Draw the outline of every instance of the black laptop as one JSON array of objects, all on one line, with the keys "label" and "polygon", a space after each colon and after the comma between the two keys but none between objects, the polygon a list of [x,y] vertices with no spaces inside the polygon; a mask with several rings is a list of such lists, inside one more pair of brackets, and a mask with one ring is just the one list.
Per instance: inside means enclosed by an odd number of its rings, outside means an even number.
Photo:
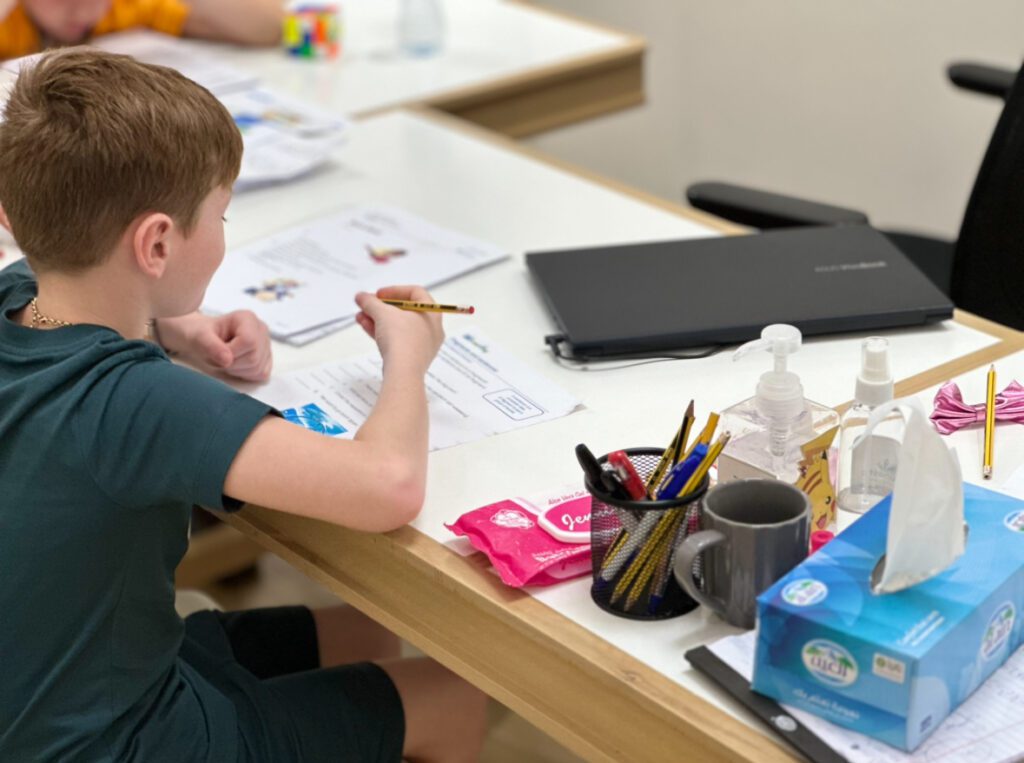
[{"label": "black laptop", "polygon": [[807,335],[873,330],[926,324],[951,318],[954,304],[882,234],[866,225],[783,229],[759,234],[528,253],[525,260],[562,333],[550,338],[578,357],[607,357],[665,353],[712,345],[737,343],[757,338],[765,324],[790,323]]}]

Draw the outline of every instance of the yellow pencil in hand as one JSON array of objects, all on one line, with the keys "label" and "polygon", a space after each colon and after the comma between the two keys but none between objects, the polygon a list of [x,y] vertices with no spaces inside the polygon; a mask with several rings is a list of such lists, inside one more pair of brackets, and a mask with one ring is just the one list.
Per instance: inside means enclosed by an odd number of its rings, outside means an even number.
[{"label": "yellow pencil in hand", "polygon": [[446,304],[429,303],[394,299],[381,299],[385,304],[409,311],[449,313],[458,314],[475,314],[475,307]]}]

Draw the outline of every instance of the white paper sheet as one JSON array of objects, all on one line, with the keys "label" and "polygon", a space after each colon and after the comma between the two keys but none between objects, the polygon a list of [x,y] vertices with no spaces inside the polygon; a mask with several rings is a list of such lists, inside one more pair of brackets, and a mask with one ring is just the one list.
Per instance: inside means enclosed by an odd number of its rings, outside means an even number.
[{"label": "white paper sheet", "polygon": [[327,161],[331,154],[346,141],[350,125],[346,120],[265,88],[253,87],[223,95],[219,98],[231,114],[243,135],[244,150],[240,174],[235,185],[235,191],[241,191],[253,186],[288,180],[303,175]]},{"label": "white paper sheet", "polygon": [[1024,465],[1014,470],[1001,486],[996,489],[1015,497],[1024,500]]},{"label": "white paper sheet", "polygon": [[[466,328],[448,337],[427,374],[428,401],[430,420],[430,450],[438,450],[565,416],[580,407],[580,402],[567,392],[537,374],[474,328]],[[366,419],[378,397],[382,378],[382,360],[375,354],[347,359],[277,377],[266,384],[246,391],[255,397],[281,410],[288,419],[333,436],[350,439]]]},{"label": "white paper sheet", "polygon": [[354,323],[354,318],[347,318],[338,321],[326,324],[308,331],[302,332],[281,338],[280,341],[292,346],[301,347],[334,333]]},{"label": "white paper sheet", "polygon": [[501,248],[439,227],[399,209],[387,207],[355,207],[343,212],[308,222],[229,253],[208,288],[204,308],[211,313],[225,313],[238,309],[250,309],[266,322],[274,338],[286,338],[353,318],[358,309],[353,299],[358,291],[371,291],[394,283],[419,283],[431,287],[507,257]]},{"label": "white paper sheet", "polygon": [[[111,52],[131,56],[142,62],[164,66],[171,68],[205,87],[217,96],[255,86],[259,80],[254,74],[223,63],[190,43],[175,37],[152,31],[139,29],[105,35],[91,41],[90,45]],[[19,59],[22,63],[27,59]]]},{"label": "white paper sheet", "polygon": [[[1024,648],[1021,648],[969,698],[947,718],[933,734],[913,753],[906,753],[864,735],[844,729],[816,716],[785,705],[786,711],[852,763],[1016,763],[1024,759]],[[752,631],[737,636],[727,637],[709,645],[709,649],[749,681],[753,674],[756,632]]]}]

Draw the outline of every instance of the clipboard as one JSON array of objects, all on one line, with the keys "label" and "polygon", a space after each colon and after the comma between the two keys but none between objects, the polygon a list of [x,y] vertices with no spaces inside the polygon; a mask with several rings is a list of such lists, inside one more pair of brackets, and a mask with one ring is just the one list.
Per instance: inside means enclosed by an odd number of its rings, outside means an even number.
[{"label": "clipboard", "polygon": [[847,759],[833,749],[829,745],[790,715],[772,699],[753,692],[744,678],[706,647],[702,646],[686,652],[684,656],[692,666],[717,684],[752,712],[777,735],[814,763],[848,763]]}]

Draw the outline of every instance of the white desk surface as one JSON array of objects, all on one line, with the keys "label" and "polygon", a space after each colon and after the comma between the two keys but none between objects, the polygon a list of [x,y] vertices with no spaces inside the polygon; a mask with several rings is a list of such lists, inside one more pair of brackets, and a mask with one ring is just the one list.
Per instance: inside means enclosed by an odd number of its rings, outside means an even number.
[{"label": "white desk surface", "polygon": [[278,48],[261,50],[197,43],[198,48],[214,51],[219,58],[252,72],[271,84],[337,113],[357,115],[395,105],[428,100],[567,63],[584,57],[610,53],[632,44],[635,38],[575,22],[519,3],[500,0],[442,0],[446,19],[445,45],[439,54],[424,58],[411,58],[400,53],[397,47],[398,0],[346,0],[341,4],[343,23],[343,53],[333,62],[291,58]]},{"label": "white desk surface", "polygon": [[[415,112],[393,112],[361,121],[333,165],[299,183],[237,195],[228,212],[229,245],[237,245],[304,219],[354,203],[392,203],[439,223],[503,245],[513,254],[512,259],[436,289],[438,299],[476,305],[477,316],[445,319],[449,334],[471,321],[528,364],[581,399],[587,408],[560,420],[431,454],[427,502],[414,527],[443,543],[451,537],[442,525],[469,510],[501,498],[545,490],[580,478],[572,446],[585,441],[597,454],[621,447],[662,444],[669,439],[689,398],[696,398],[699,417],[751,395],[758,376],[770,363],[767,353],[732,363],[729,351],[707,359],[654,363],[616,370],[568,370],[554,363],[541,341],[554,327],[530,284],[522,257],[523,251],[604,243],[714,235],[696,223],[594,184]],[[540,598],[588,629],[700,695],[746,719],[737,706],[686,667],[684,650],[735,631],[700,611],[662,623],[636,623],[607,615],[590,602],[586,579],[541,592]],[[896,378],[905,378],[997,342],[994,337],[952,322],[926,328],[888,332]],[[810,340],[790,364],[802,377],[808,397],[833,406],[849,400],[860,360],[858,336]],[[300,349],[275,345],[277,371],[294,369],[369,350],[372,345],[355,327]],[[713,286],[727,292],[727,283]]]}]

